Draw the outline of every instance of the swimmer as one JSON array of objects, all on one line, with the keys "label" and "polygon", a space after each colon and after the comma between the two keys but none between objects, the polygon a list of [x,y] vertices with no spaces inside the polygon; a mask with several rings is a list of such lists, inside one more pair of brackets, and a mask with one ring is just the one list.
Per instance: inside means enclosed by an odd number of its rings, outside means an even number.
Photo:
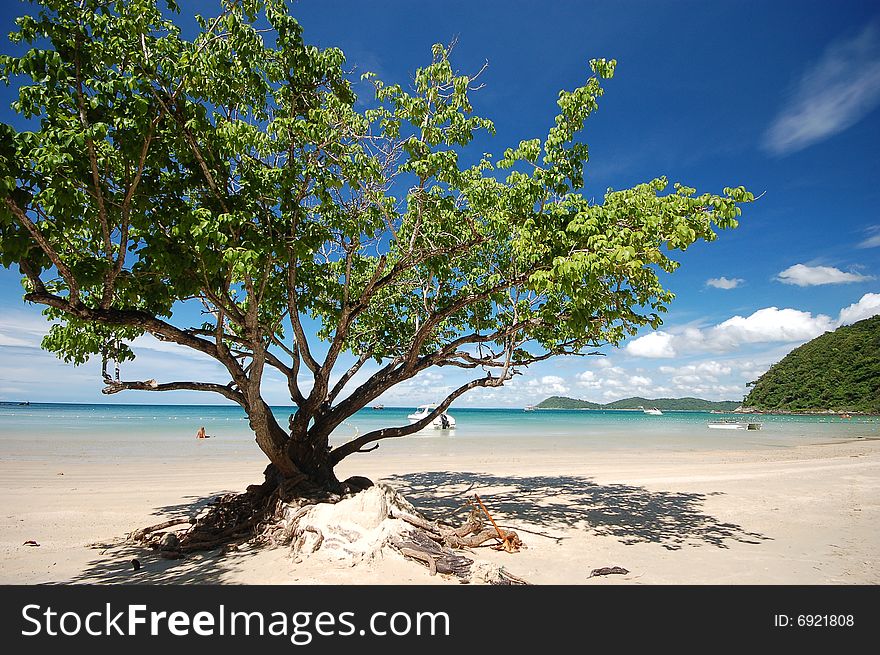
[{"label": "swimmer", "polygon": [[208,438],[205,432],[205,429],[203,425],[198,431],[197,434],[197,439],[203,439]]}]

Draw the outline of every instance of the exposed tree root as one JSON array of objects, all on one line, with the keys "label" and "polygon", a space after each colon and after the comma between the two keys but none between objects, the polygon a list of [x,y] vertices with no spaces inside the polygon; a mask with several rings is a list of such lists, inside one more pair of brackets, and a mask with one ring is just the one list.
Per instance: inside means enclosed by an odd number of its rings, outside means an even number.
[{"label": "exposed tree root", "polygon": [[390,487],[381,485],[364,494],[358,493],[373,486],[366,478],[351,478],[342,483],[340,495],[309,485],[305,478],[277,480],[269,467],[264,484],[249,486],[244,494],[228,494],[218,498],[199,517],[180,517],[138,530],[130,535],[128,539],[154,548],[162,558],[177,559],[194,552],[220,548],[233,549],[246,542],[289,547],[295,557],[319,556],[352,564],[382,556],[383,550],[390,549],[409,559],[426,565],[431,575],[450,575],[463,582],[479,581],[494,584],[527,584],[499,567],[476,563],[460,551],[485,546],[516,553],[523,545],[516,533],[497,526],[478,496],[469,503],[471,510],[465,522],[456,527],[428,520]]},{"label": "exposed tree root", "polygon": [[145,541],[147,536],[152,533],[185,523],[192,524],[196,522],[195,518],[186,517],[182,518],[173,519],[151,526],[143,528],[131,534],[130,538],[137,541]]}]

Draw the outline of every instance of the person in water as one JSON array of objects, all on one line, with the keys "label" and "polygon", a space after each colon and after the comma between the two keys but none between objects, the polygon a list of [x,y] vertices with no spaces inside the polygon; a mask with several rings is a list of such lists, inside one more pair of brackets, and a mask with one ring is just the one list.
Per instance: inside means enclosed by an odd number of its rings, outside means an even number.
[{"label": "person in water", "polygon": [[198,439],[202,439],[209,438],[206,434],[204,426],[203,426],[201,427],[200,427],[197,433],[197,437]]}]

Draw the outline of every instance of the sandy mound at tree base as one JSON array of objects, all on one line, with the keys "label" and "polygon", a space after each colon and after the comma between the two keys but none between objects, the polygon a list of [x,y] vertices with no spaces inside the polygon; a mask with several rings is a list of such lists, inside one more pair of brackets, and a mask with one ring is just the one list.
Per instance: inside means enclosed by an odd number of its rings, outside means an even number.
[{"label": "sandy mound at tree base", "polygon": [[390,486],[380,483],[335,503],[323,503],[301,507],[290,505],[285,508],[283,519],[295,561],[318,558],[336,566],[355,566],[387,557],[405,557],[422,562],[434,573],[454,575],[463,583],[503,584],[522,583],[519,579],[507,573],[499,566],[485,562],[477,562],[461,553],[437,542],[436,538],[414,524],[429,524],[407,500]]},{"label": "sandy mound at tree base", "polygon": [[293,526],[291,548],[295,557],[318,557],[340,563],[347,563],[351,566],[383,557],[383,552],[392,540],[405,534],[413,528],[401,519],[393,517],[393,513],[417,515],[416,509],[388,485],[378,484],[336,503],[322,503],[301,508],[290,506],[285,510],[284,521]]}]

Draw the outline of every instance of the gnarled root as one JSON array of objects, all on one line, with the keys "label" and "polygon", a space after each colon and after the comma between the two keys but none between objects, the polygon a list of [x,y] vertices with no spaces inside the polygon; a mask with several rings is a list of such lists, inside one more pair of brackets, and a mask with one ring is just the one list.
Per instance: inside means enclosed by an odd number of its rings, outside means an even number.
[{"label": "gnarled root", "polygon": [[[173,519],[133,532],[128,539],[153,547],[162,558],[177,559],[190,553],[224,547],[232,550],[245,541],[289,547],[294,558],[317,556],[331,563],[350,566],[384,557],[390,550],[427,566],[430,573],[453,576],[460,581],[496,584],[527,584],[496,565],[478,563],[461,553],[461,549],[472,549],[492,543],[494,548],[515,552],[523,545],[515,532],[499,529],[481,503],[471,503],[471,513],[462,525],[455,527],[428,520],[392,488],[385,485],[375,485],[363,478],[352,478],[341,484],[340,495],[312,487],[304,478],[277,480],[267,469],[266,483],[250,486],[244,494],[228,494],[219,498],[199,517]],[[183,530],[167,530],[187,524]],[[492,528],[483,521],[486,517],[492,522]]]},{"label": "gnarled root", "polygon": [[[285,526],[279,523],[293,503],[298,507],[324,502],[336,502],[343,496],[310,485],[304,475],[291,478],[280,478],[271,466],[265,470],[265,481],[258,485],[250,485],[243,494],[227,494],[216,498],[206,512],[197,517],[181,517],[135,531],[129,535],[128,539],[148,546],[160,552],[161,557],[175,559],[194,552],[211,550],[221,547],[233,548],[246,541],[259,540],[275,543],[279,526],[284,533],[280,543],[289,543],[294,534],[292,530],[285,531]],[[342,490],[360,489],[372,483],[364,478],[357,478],[342,484]],[[183,524],[190,524],[185,530],[169,532],[165,530]]]}]

